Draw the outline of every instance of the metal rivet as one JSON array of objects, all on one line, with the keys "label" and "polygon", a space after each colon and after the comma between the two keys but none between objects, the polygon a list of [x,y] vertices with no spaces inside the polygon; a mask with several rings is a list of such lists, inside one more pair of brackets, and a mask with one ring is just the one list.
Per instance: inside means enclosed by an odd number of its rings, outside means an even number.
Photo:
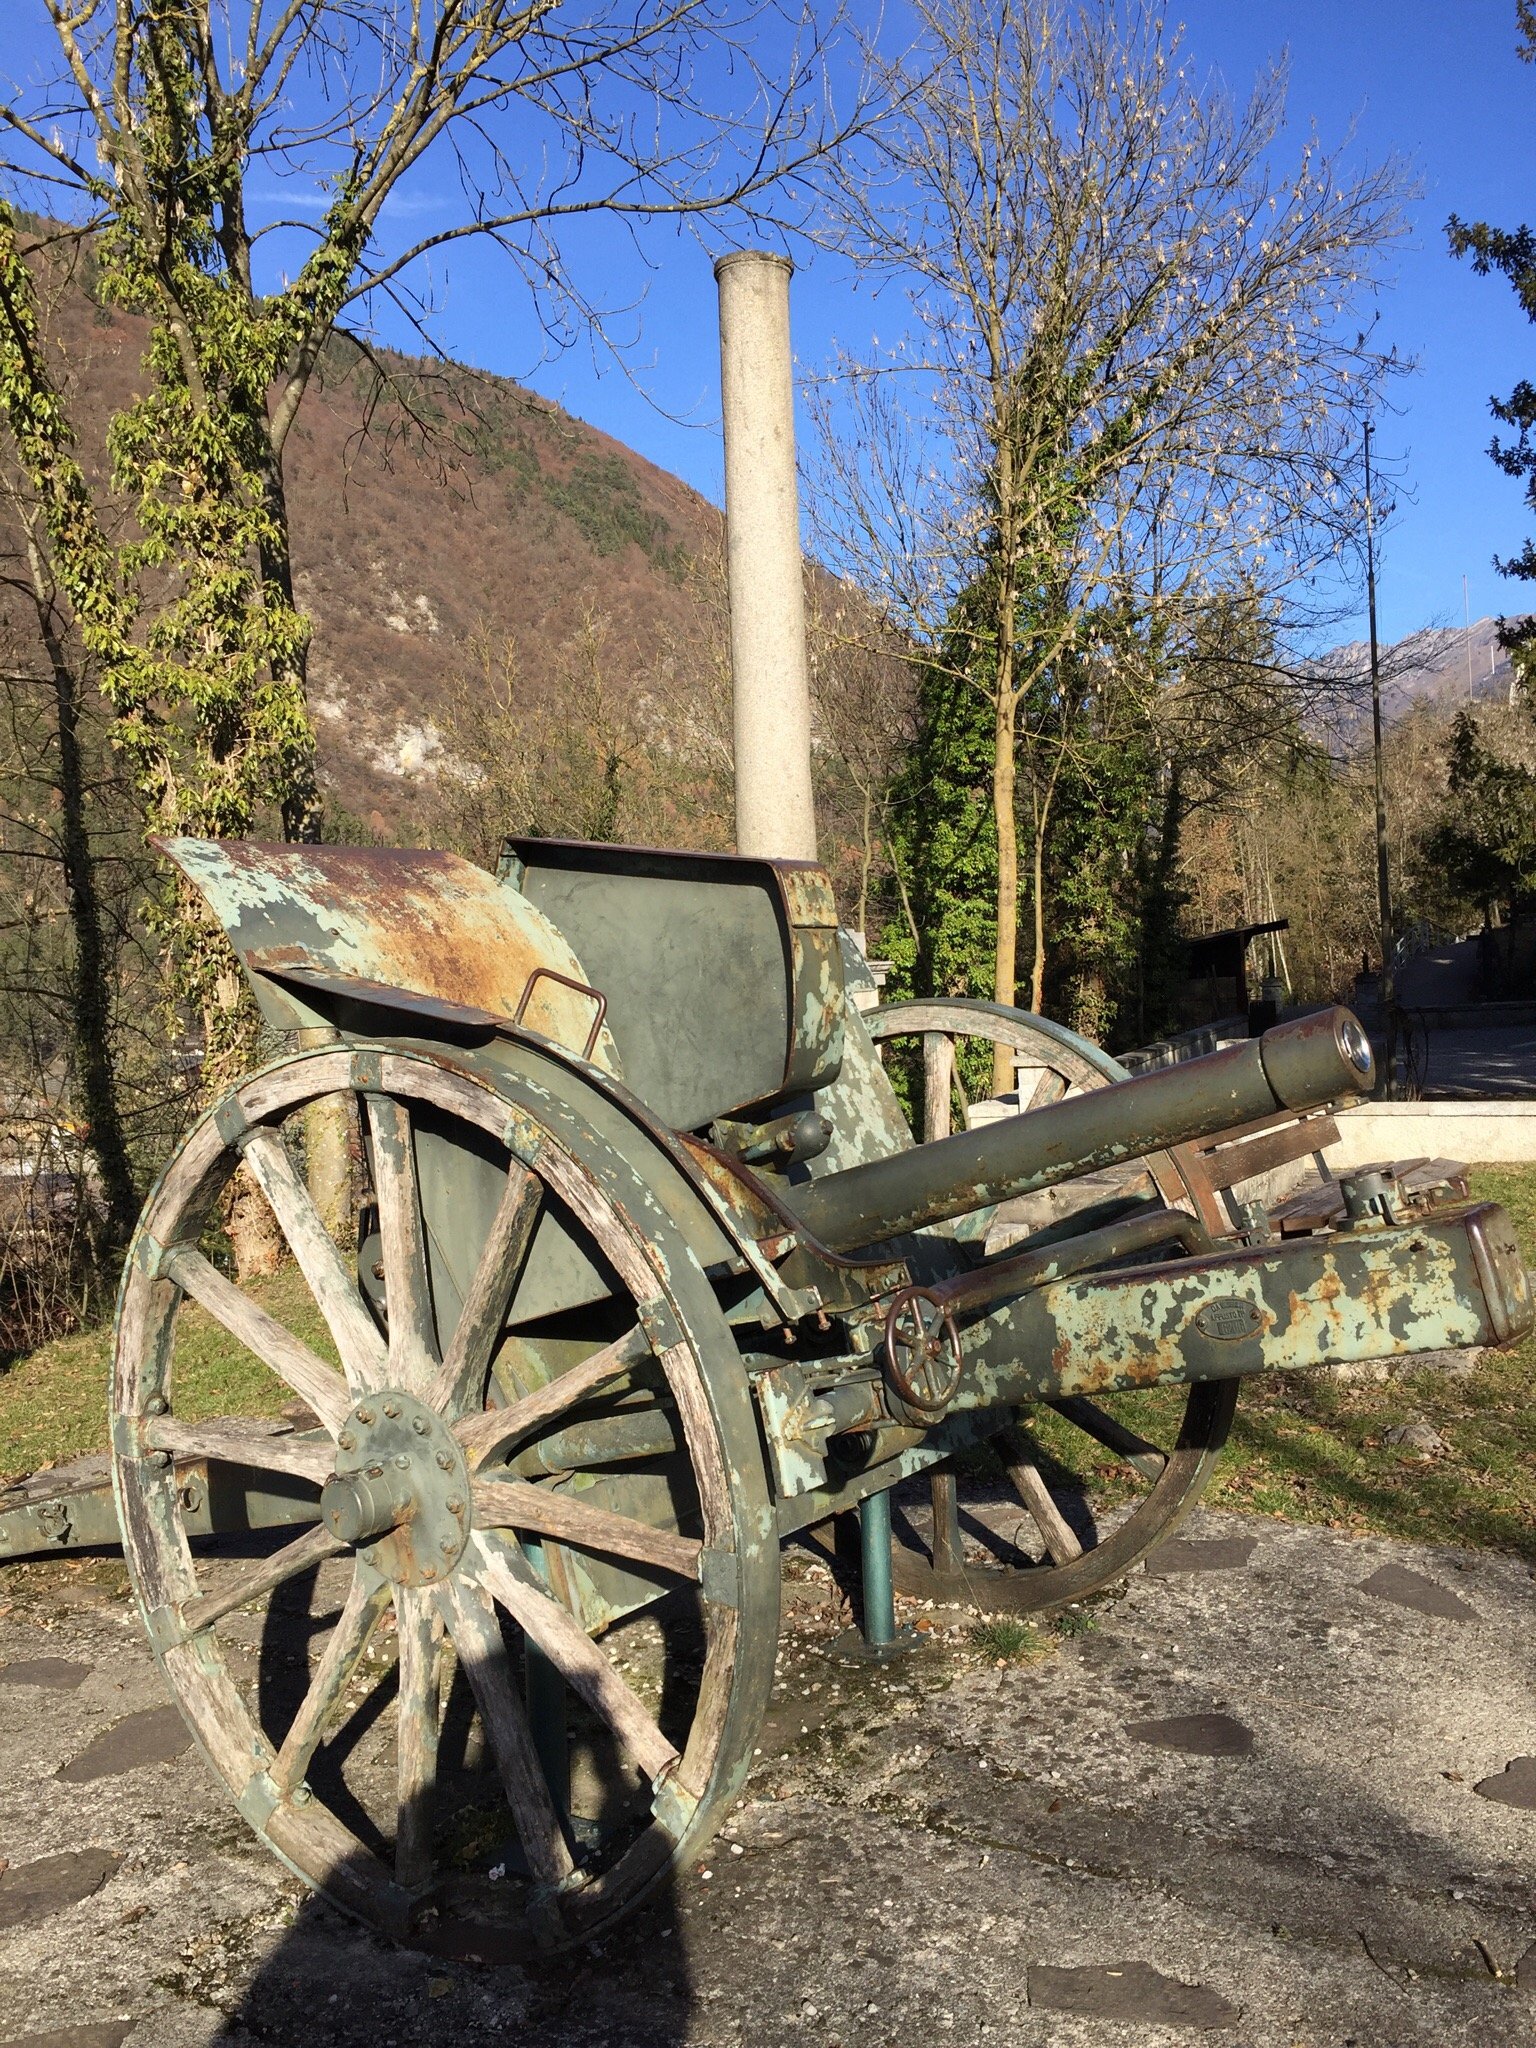
[{"label": "metal rivet", "polygon": [[147,1400],[145,1405],[146,1413],[152,1416],[162,1416],[168,1412],[169,1402],[161,1395],[154,1395]]},{"label": "metal rivet", "polygon": [[375,1420],[374,1412],[370,1409],[365,1407],[359,1407],[356,1411],[356,1418],[359,1423],[365,1426],[371,1426]]},{"label": "metal rivet", "polygon": [[349,1452],[355,1449],[356,1440],[352,1432],[343,1430],[338,1439],[339,1448]]},{"label": "metal rivet", "polygon": [[439,1548],[445,1556],[452,1557],[457,1549],[457,1541],[453,1538],[444,1538],[440,1540]]},{"label": "metal rivet", "polygon": [[313,1795],[309,1787],[303,1783],[293,1789],[291,1796],[292,1803],[296,1805],[304,1805],[310,1803]]},{"label": "metal rivet", "polygon": [[463,1512],[463,1503],[457,1496],[448,1498],[446,1505],[449,1512],[457,1516]]},{"label": "metal rivet", "polygon": [[412,1425],[414,1431],[419,1435],[428,1435],[430,1425],[425,1417],[419,1415],[413,1418]]},{"label": "metal rivet", "polygon": [[397,1419],[401,1411],[398,1402],[386,1401],[383,1405],[383,1412],[386,1418]]},{"label": "metal rivet", "polygon": [[400,1469],[408,1469],[411,1461],[409,1455],[403,1452],[396,1454],[394,1461],[395,1466]]},{"label": "metal rivet", "polygon": [[366,1475],[369,1479],[375,1480],[383,1477],[384,1465],[376,1463],[367,1468]]},{"label": "metal rivet", "polygon": [[422,1568],[422,1576],[424,1580],[431,1581],[436,1579],[438,1575],[437,1569],[435,1565],[428,1564]]},{"label": "metal rivet", "polygon": [[436,1462],[440,1469],[446,1472],[452,1469],[453,1461],[450,1455],[445,1451],[439,1451],[436,1456]]},{"label": "metal rivet", "polygon": [[363,1561],[371,1565],[375,1563],[376,1559],[376,1551],[372,1548],[366,1548],[361,1551],[360,1555]]}]

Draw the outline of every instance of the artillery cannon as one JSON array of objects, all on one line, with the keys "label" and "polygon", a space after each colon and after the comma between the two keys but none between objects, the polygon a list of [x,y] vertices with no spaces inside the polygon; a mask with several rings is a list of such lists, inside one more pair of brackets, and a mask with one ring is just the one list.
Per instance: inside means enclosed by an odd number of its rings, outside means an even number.
[{"label": "artillery cannon", "polygon": [[[915,1473],[933,1476],[928,1558],[897,1551],[898,1577],[1038,1609],[1082,1597],[1142,1558],[1199,1496],[1246,1374],[1516,1339],[1534,1314],[1512,1229],[1496,1206],[1409,1201],[1382,1180],[1340,1191],[1340,1226],[1281,1237],[1262,1208],[1219,1198],[1280,1155],[1327,1141],[1326,1107],[1370,1089],[1371,1049],[1347,1011],[1325,1011],[1204,1059],[1134,1080],[1070,1032],[989,1004],[856,1006],[866,974],[815,865],[538,841],[511,843],[498,879],[442,853],[171,842],[165,847],[229,933],[268,1023],[306,1044],[231,1090],[192,1130],[150,1196],[123,1275],[113,1388],[112,1471],[127,1563],[164,1676],[240,1812],[292,1869],[397,1939],[480,1956],[594,1934],[701,1849],[745,1779],[775,1666],[782,1539],[852,1507],[863,1515],[866,1631],[890,1640],[890,1492]],[[1031,1056],[1040,1107],[916,1145],[878,1051],[904,1034],[934,1049],[969,1031]],[[966,1563],[956,1516],[955,1453],[994,1438],[1040,1539],[1007,1573]],[[303,1286],[280,1315],[210,1258],[209,1220],[242,1169],[264,1190]],[[203,1417],[185,1386],[191,1301],[242,1344],[275,1394],[253,1418]],[[339,1097],[357,1139],[357,1242],[338,1246],[320,1221],[302,1170],[304,1111]],[[1131,1496],[1096,1528],[1054,1494],[1031,1418],[1073,1435]],[[253,1537],[238,1560],[193,1555],[209,1511],[198,1485],[222,1471],[300,1533]],[[1114,1396],[1157,1385],[1184,1389],[1183,1409],[1162,1444],[1117,1417]],[[998,1204],[1064,1197],[999,1242]]]}]

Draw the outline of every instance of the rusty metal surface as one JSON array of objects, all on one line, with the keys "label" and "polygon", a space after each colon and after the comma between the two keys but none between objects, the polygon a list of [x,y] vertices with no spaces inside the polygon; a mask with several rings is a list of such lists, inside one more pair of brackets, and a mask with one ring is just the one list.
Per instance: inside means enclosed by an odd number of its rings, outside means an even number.
[{"label": "rusty metal surface", "polygon": [[1114,1391],[1166,1382],[1237,1377],[1260,1371],[1302,1369],[1510,1341],[1529,1330],[1536,1318],[1510,1220],[1496,1205],[1482,1205],[1393,1226],[1237,1249],[1210,1257],[1065,1279],[1042,1286],[962,1327],[967,1364],[955,1408]]},{"label": "rusty metal surface", "polygon": [[[524,896],[455,855],[424,850],[280,845],[181,839],[156,842],[205,898],[242,957],[254,954],[276,968],[352,976],[511,1021],[535,972],[545,970],[523,1020],[527,1027],[578,1051],[585,1047],[593,1018],[588,978],[566,939]],[[284,1030],[328,1022],[325,995],[317,982],[302,990],[291,974],[280,985],[259,967],[250,971],[267,1021]],[[617,1055],[606,1031],[591,1053],[596,1063],[617,1069]]]}]

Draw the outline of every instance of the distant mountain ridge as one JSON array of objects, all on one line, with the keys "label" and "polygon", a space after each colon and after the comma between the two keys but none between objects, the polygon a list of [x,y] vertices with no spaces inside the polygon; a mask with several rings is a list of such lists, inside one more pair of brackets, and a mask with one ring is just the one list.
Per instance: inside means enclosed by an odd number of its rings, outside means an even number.
[{"label": "distant mountain ridge", "polygon": [[[1487,616],[1460,628],[1424,628],[1380,649],[1383,716],[1393,721],[1420,707],[1429,706],[1448,712],[1489,699],[1507,700],[1514,675],[1509,657],[1498,644],[1498,620]],[[1316,665],[1317,672],[1336,681],[1357,683],[1363,700],[1370,679],[1369,643],[1355,640],[1332,650]],[[1341,722],[1348,731],[1369,714],[1359,699]]]}]

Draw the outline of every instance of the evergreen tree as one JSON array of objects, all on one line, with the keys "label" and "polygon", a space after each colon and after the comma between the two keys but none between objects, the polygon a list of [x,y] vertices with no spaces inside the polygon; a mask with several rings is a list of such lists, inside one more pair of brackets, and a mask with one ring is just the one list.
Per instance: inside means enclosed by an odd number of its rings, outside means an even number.
[{"label": "evergreen tree", "polygon": [[[1500,229],[1483,222],[1466,223],[1453,213],[1446,230],[1452,254],[1459,258],[1470,253],[1475,273],[1482,277],[1498,271],[1508,280],[1528,318],[1536,322],[1536,231],[1524,224],[1513,230]],[[1512,441],[1495,436],[1487,452],[1504,473],[1525,481],[1525,502],[1536,513],[1536,383],[1522,377],[1505,399],[1490,399],[1490,409],[1497,421],[1516,432]],[[1517,671],[1528,680],[1536,669],[1536,617],[1502,624],[1500,639],[1514,658]],[[1517,0],[1518,54],[1524,62],[1536,62],[1536,0]],[[1508,559],[1495,559],[1495,566],[1507,576],[1536,582],[1536,538],[1527,537],[1518,553]]]}]

